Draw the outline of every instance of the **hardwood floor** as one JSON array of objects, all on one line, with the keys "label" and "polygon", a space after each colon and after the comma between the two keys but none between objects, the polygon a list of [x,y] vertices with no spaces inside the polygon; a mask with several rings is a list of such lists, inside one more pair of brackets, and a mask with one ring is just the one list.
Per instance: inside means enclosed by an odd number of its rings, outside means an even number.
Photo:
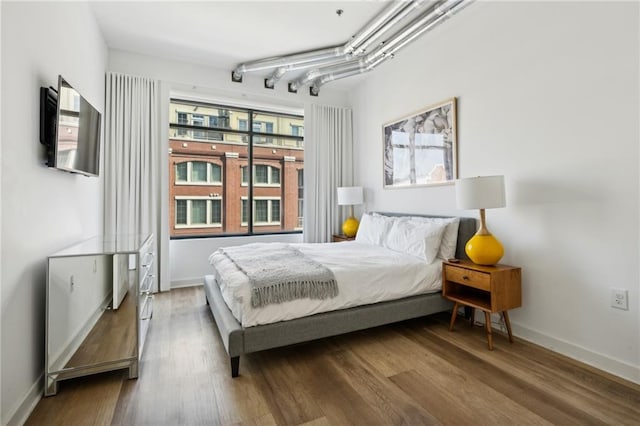
[{"label": "hardwood floor", "polygon": [[58,395],[41,400],[28,420],[27,425],[303,425],[472,424],[621,424],[638,425],[640,421],[640,386],[623,380],[517,339],[512,346],[502,334],[494,335],[494,351],[487,351],[484,328],[458,323],[454,332],[448,332],[448,314],[439,315],[241,357],[240,378],[230,378],[229,362],[205,301],[203,289],[199,287],[175,290],[156,296],[154,314],[137,380],[128,380],[126,370],[61,382]]}]

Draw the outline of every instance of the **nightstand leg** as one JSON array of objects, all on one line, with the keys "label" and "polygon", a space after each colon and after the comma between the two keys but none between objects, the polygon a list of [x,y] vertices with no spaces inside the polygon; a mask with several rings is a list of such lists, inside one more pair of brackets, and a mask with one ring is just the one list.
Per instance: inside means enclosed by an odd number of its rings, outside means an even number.
[{"label": "nightstand leg", "polygon": [[456,302],[454,305],[450,322],[449,331],[452,331],[454,326],[455,321],[457,316],[458,307],[458,303]]},{"label": "nightstand leg", "polygon": [[469,325],[473,327],[475,315],[475,308],[471,307],[469,308],[470,310]]},{"label": "nightstand leg", "polygon": [[490,312],[485,311],[485,326],[487,335],[488,345],[489,350],[493,350],[492,343],[492,339],[491,320],[491,316]]},{"label": "nightstand leg", "polygon": [[503,315],[504,317],[505,323],[507,330],[510,343],[513,343],[513,339],[511,327],[509,318],[508,313],[507,311],[503,311]]}]

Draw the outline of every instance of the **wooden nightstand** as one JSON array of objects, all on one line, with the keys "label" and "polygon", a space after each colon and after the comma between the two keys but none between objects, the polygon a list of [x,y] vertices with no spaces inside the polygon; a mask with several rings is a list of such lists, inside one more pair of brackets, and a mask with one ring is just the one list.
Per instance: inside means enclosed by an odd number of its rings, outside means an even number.
[{"label": "wooden nightstand", "polygon": [[485,312],[485,324],[489,349],[493,350],[491,323],[491,313],[499,312],[503,314],[510,342],[513,343],[513,338],[507,310],[521,306],[521,268],[506,265],[484,266],[475,264],[470,261],[460,260],[459,263],[443,262],[442,283],[442,295],[455,303],[450,323],[449,331],[453,329],[459,305],[471,307],[471,320],[473,321],[474,309],[479,309]]},{"label": "wooden nightstand", "polygon": [[339,242],[350,241],[355,240],[355,237],[348,237],[344,235],[340,234],[341,235],[334,234],[332,237],[332,242]]}]

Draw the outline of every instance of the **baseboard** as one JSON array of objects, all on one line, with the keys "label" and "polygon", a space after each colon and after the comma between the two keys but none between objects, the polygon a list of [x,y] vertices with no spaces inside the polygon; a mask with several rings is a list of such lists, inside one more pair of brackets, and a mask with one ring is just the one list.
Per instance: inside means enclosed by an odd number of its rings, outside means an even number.
[{"label": "baseboard", "polygon": [[200,286],[202,286],[204,282],[202,278],[195,278],[191,279],[179,280],[171,281],[171,289],[187,287]]},{"label": "baseboard", "polygon": [[24,424],[42,397],[44,392],[44,372],[42,372],[39,379],[33,384],[22,400],[22,401],[9,415],[6,424],[8,426],[19,426]]},{"label": "baseboard", "polygon": [[553,337],[535,330],[520,325],[512,322],[512,330],[514,335],[522,339],[546,348],[558,353],[579,361],[601,370],[635,383],[640,385],[640,366],[636,366],[590,350],[558,338]]}]

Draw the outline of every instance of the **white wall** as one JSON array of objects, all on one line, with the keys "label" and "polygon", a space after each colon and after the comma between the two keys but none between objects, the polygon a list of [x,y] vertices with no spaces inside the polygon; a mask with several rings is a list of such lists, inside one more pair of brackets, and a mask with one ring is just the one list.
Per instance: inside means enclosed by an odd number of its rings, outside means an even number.
[{"label": "white wall", "polygon": [[[505,174],[507,190],[507,208],[486,211],[488,227],[504,244],[506,252],[502,262],[523,267],[523,307],[510,313],[516,334],[640,383],[639,198],[639,4],[635,2],[477,2],[385,63],[352,93],[356,148],[356,182],[366,187],[367,210],[477,215],[477,211],[456,211],[454,187],[450,185],[427,188],[383,190],[381,125],[449,97],[458,97],[459,177]],[[610,308],[610,287],[629,289],[629,311]]]},{"label": "white wall", "polygon": [[57,86],[57,77],[60,73],[85,97],[102,112],[104,104],[104,74],[107,62],[107,48],[85,3],[14,3],[2,2],[2,151],[1,184],[2,202],[1,221],[2,249],[1,281],[2,303],[1,308],[2,346],[1,423],[19,422],[41,395],[44,364],[45,265],[47,254],[102,232],[102,179],[64,173],[44,166],[44,149],[39,142],[39,91],[41,86]]},{"label": "white wall", "polygon": [[163,189],[162,194],[163,222],[167,223],[166,234],[160,236],[161,276],[161,287],[164,291],[172,286],[177,286],[201,283],[204,275],[212,272],[207,259],[212,252],[224,245],[235,245],[255,241],[270,241],[301,242],[301,234],[290,234],[256,237],[241,237],[171,240],[168,245],[168,251],[163,249],[163,241],[168,242],[168,133],[169,93],[180,93],[215,100],[233,102],[249,102],[254,105],[269,105],[290,108],[304,109],[312,103],[343,106],[348,105],[347,93],[324,86],[319,97],[311,97],[305,89],[296,94],[287,92],[285,81],[280,82],[274,90],[264,89],[263,79],[249,74],[244,76],[244,83],[233,83],[230,78],[230,70],[221,70],[203,66],[159,59],[111,49],[109,59],[109,70],[154,78],[161,81],[160,124],[159,134],[163,136],[161,142],[167,149],[160,149],[164,156],[161,160]]}]

